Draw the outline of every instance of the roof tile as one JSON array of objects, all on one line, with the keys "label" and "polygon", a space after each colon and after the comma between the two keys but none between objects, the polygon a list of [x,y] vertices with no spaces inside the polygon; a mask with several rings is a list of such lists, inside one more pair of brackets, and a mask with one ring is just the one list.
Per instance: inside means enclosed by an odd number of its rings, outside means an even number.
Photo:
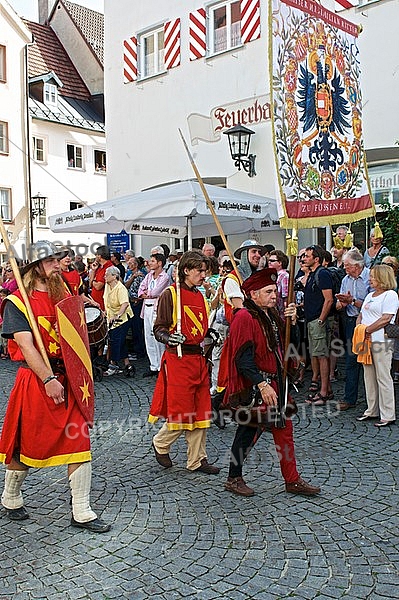
[{"label": "roof tile", "polygon": [[72,62],[63,46],[49,25],[43,25],[26,20],[24,21],[34,37],[34,42],[32,46],[29,46],[28,61],[28,74],[29,78],[39,76],[52,71],[57,74],[63,85],[59,90],[59,94],[67,97],[71,97],[82,100],[89,100],[91,96],[89,91]]}]

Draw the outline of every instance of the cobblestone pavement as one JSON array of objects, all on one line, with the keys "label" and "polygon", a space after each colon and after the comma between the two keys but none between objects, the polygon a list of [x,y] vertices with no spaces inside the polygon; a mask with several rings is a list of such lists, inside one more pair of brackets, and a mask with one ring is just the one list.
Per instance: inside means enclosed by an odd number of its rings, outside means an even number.
[{"label": "cobblestone pavement", "polygon": [[[148,365],[137,363],[137,376],[131,380],[118,375],[96,384],[97,399],[96,422],[92,438],[94,455],[92,505],[113,526],[109,534],[95,535],[69,527],[70,512],[69,495],[65,468],[33,469],[24,485],[25,504],[32,518],[22,523],[9,522],[2,508],[0,512],[0,598],[16,600],[35,599],[104,599],[115,598],[167,600],[182,598],[192,599],[271,600],[290,598],[305,600],[346,598],[351,600],[399,598],[398,475],[398,424],[379,431],[372,422],[360,423],[353,418],[364,409],[364,399],[356,410],[337,414],[333,402],[327,407],[310,407],[303,402],[304,391],[297,395],[300,416],[294,420],[297,457],[300,471],[304,478],[323,487],[320,497],[306,498],[286,494],[269,433],[264,435],[252,453],[245,469],[246,480],[257,491],[253,498],[239,498],[224,491],[223,484],[227,476],[228,452],[236,426],[230,423],[224,431],[212,427],[208,435],[209,460],[223,467],[219,476],[213,476],[185,471],[185,441],[179,439],[172,456],[175,466],[165,471],[156,463],[151,450],[151,438],[154,431],[145,423],[154,382],[141,377]],[[15,366],[2,360],[0,382],[3,394],[0,404],[1,418],[15,373]],[[333,384],[337,399],[342,398],[343,381]]]}]

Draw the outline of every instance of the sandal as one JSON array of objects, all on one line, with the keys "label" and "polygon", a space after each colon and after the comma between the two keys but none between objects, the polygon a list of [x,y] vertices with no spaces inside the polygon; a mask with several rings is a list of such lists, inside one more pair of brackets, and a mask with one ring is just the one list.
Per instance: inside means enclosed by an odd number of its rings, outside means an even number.
[{"label": "sandal", "polygon": [[334,398],[334,394],[331,392],[324,396],[321,395],[318,391],[313,397],[306,400],[307,403],[312,404],[316,406],[324,406],[326,403]]},{"label": "sandal", "polygon": [[319,383],[316,381],[311,381],[311,383],[309,387],[309,392],[317,392],[319,389]]}]

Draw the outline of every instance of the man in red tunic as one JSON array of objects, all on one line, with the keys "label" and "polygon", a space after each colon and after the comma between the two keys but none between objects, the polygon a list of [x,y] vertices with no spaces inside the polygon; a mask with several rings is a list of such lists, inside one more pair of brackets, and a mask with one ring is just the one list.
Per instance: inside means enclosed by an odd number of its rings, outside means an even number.
[{"label": "man in red tunic", "polygon": [[[320,488],[312,486],[303,480],[297,472],[293,437],[293,425],[286,413],[286,397],[283,374],[284,353],[283,344],[283,323],[276,310],[277,292],[277,273],[275,269],[267,268],[256,272],[243,282],[242,289],[246,296],[243,308],[239,309],[233,317],[228,340],[229,374],[225,399],[225,403],[235,410],[235,418],[238,424],[231,451],[229,475],[225,488],[229,491],[242,496],[254,496],[254,490],[247,486],[242,476],[243,463],[249,452],[265,429],[271,429],[280,463],[281,472],[284,478],[286,491],[293,494],[314,495],[320,493]],[[249,412],[247,405],[252,393],[257,391],[255,411]],[[286,316],[296,317],[295,304],[290,304],[286,310]]]},{"label": "man in red tunic", "polygon": [[[178,273],[180,285],[181,327],[179,326],[177,305],[178,297],[175,284],[166,289],[161,295],[158,303],[157,316],[154,326],[154,334],[157,340],[165,344],[166,348],[161,361],[161,369],[157,381],[150,410],[149,422],[155,423],[161,416],[167,420],[153,439],[153,447],[156,459],[165,469],[173,466],[169,454],[171,445],[184,433],[187,444],[187,470],[214,474],[218,474],[220,469],[208,463],[206,451],[206,431],[210,426],[211,407],[208,369],[201,345],[208,331],[208,322],[207,307],[202,294],[196,287],[203,284],[209,264],[208,258],[197,251],[185,252],[179,262]],[[178,357],[178,346],[181,346],[182,356]]]},{"label": "man in red tunic", "polygon": [[111,527],[99,519],[90,506],[91,468],[91,457],[88,425],[68,382],[56,328],[55,304],[69,294],[60,276],[59,260],[65,256],[65,252],[59,252],[51,242],[39,241],[30,248],[34,259],[24,270],[24,283],[50,363],[51,369],[45,363],[35,344],[25,304],[19,291],[7,297],[4,306],[2,336],[8,338],[11,358],[16,361],[23,361],[17,373],[16,380],[9,399],[0,440],[0,461],[6,464],[5,485],[1,500],[11,520],[24,520],[29,516],[24,506],[21,488],[30,467],[43,467],[67,464],[72,498],[72,516],[71,525],[95,532],[106,532]]}]

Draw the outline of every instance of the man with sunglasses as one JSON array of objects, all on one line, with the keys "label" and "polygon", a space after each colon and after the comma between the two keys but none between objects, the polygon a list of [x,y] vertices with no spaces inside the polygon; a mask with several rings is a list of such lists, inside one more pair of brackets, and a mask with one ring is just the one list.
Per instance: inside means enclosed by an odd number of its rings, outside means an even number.
[{"label": "man with sunglasses", "polygon": [[12,293],[17,290],[17,283],[15,277],[15,276],[11,267],[8,263],[4,268],[3,271],[3,283],[1,284],[1,288],[7,290],[11,293]]},{"label": "man with sunglasses", "polygon": [[[331,276],[328,270],[322,266],[324,255],[323,247],[317,245],[313,245],[306,248],[302,263],[309,268],[310,274],[305,285],[304,296],[304,310],[309,342],[309,350],[313,373],[320,372],[320,389],[314,393],[310,391],[307,402],[319,406],[325,405],[327,401],[333,398],[329,376],[330,334],[330,313],[333,306],[333,284]],[[313,379],[314,387],[318,384]]]}]

